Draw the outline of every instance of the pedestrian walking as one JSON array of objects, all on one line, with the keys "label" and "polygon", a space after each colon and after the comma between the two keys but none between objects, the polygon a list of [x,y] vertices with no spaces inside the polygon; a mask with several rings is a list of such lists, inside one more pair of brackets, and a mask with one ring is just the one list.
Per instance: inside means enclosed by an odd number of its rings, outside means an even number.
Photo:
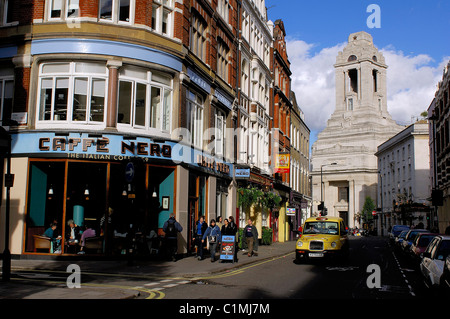
[{"label": "pedestrian walking", "polygon": [[193,240],[194,246],[197,246],[197,256],[198,260],[202,260],[203,258],[203,244],[202,239],[205,232],[208,227],[207,223],[204,221],[204,217],[202,215],[197,222],[194,229],[194,234]]},{"label": "pedestrian walking", "polygon": [[206,230],[202,238],[202,243],[207,239],[209,243],[209,247],[211,256],[211,262],[215,262],[215,256],[217,247],[221,238],[221,232],[219,227],[216,223],[214,219],[212,219],[210,223],[210,225]]},{"label": "pedestrian walking", "polygon": [[258,232],[256,228],[253,224],[251,219],[249,217],[248,222],[249,223],[245,226],[244,231],[244,236],[246,239],[248,250],[248,257],[250,257],[253,255],[258,256],[257,252],[258,248]]},{"label": "pedestrian walking", "polygon": [[173,260],[174,262],[178,259],[176,258],[178,249],[177,248],[177,234],[183,230],[182,226],[176,221],[174,213],[171,213],[168,220],[164,223],[163,228],[163,230],[165,234],[165,243],[167,256]]}]

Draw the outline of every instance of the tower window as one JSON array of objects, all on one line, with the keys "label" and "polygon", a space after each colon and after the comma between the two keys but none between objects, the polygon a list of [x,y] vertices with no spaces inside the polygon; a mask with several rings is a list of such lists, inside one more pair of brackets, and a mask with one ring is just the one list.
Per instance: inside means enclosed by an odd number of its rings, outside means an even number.
[{"label": "tower window", "polygon": [[357,69],[352,69],[348,71],[349,81],[349,87],[350,91],[357,93],[358,93],[358,76]]},{"label": "tower window", "polygon": [[377,62],[377,57],[374,55],[372,58],[374,62]]},{"label": "tower window", "polygon": [[377,70],[373,70],[372,72],[373,80],[373,91],[376,92],[377,92],[377,72],[378,74]]},{"label": "tower window", "polygon": [[355,55],[351,55],[350,57],[349,55],[348,62],[355,61],[357,60],[357,57]]}]

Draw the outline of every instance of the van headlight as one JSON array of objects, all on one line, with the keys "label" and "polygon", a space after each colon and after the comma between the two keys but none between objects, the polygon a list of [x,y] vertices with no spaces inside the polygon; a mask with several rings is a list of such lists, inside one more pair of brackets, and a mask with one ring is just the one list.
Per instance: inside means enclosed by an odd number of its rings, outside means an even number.
[{"label": "van headlight", "polygon": [[332,248],[336,248],[337,244],[336,242],[332,242],[331,245]]},{"label": "van headlight", "polygon": [[302,247],[303,245],[302,241],[298,241],[297,243],[297,247]]}]

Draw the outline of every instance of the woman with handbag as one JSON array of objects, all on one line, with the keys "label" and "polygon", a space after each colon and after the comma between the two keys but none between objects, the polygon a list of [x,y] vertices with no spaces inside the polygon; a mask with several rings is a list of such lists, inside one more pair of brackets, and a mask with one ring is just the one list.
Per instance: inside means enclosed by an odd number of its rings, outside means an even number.
[{"label": "woman with handbag", "polygon": [[215,256],[217,245],[218,245],[221,238],[221,233],[220,229],[216,224],[215,220],[213,218],[210,223],[210,225],[205,232],[202,239],[202,244],[206,238],[208,239],[210,252],[211,254],[211,262],[215,262]]}]

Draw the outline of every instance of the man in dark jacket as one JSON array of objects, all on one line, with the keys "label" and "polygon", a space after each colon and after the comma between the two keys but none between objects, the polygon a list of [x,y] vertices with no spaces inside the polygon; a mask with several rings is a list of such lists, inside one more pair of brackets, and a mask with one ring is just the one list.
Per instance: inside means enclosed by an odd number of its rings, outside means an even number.
[{"label": "man in dark jacket", "polygon": [[258,248],[258,232],[256,228],[252,223],[252,219],[248,219],[248,223],[245,227],[244,230],[243,235],[247,242],[248,250],[248,257],[250,257],[253,255],[258,256],[257,252]]},{"label": "man in dark jacket", "polygon": [[182,226],[176,221],[175,216],[173,213],[171,213],[168,220],[164,223],[163,228],[163,230],[165,234],[165,239],[167,251],[168,256],[173,260],[171,261],[176,261],[177,250],[177,234],[183,230]]},{"label": "man in dark jacket", "polygon": [[202,260],[203,258],[203,246],[202,239],[205,232],[208,227],[207,223],[204,221],[204,217],[202,215],[197,222],[193,231],[194,236],[193,241],[195,246],[196,244],[197,248],[197,256],[198,260]]}]

